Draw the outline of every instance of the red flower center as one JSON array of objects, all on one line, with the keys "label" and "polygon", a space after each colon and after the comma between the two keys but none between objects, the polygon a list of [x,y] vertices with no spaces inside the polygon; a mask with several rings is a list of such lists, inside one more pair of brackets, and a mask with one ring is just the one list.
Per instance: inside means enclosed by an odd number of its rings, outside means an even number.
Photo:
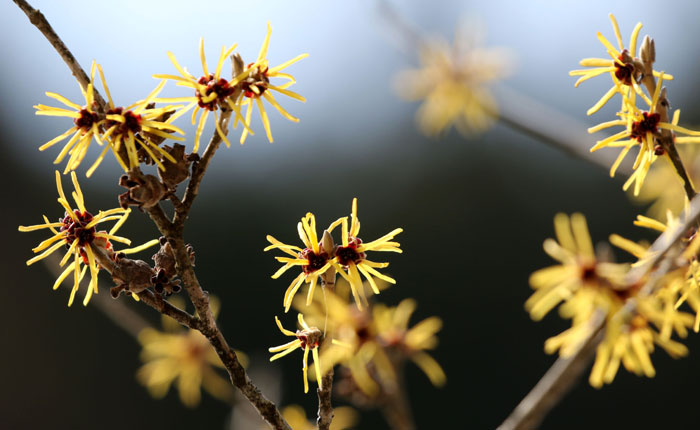
[{"label": "red flower center", "polygon": [[115,135],[128,135],[129,130],[134,134],[141,132],[141,124],[142,120],[141,115],[137,114],[130,110],[125,112],[123,107],[116,107],[118,108],[111,109],[106,113],[109,115],[120,115],[124,118],[124,122],[121,122],[113,120],[108,120],[105,124],[107,129],[116,126],[116,130],[112,133]]},{"label": "red flower center", "polygon": [[650,114],[650,113],[646,111],[642,113],[643,118],[640,120],[632,123],[632,129],[630,135],[630,139],[636,139],[640,143],[645,139],[647,132],[655,133],[659,130],[657,127],[660,121],[660,115],[657,113]]},{"label": "red flower center", "polygon": [[65,240],[67,245],[71,245],[77,238],[79,247],[85,247],[92,243],[95,238],[96,230],[94,226],[89,228],[85,227],[93,220],[93,215],[87,211],[81,212],[78,210],[74,210],[75,220],[70,214],[66,213],[64,218],[60,221],[64,224],[59,230],[65,233]]},{"label": "red flower center", "polygon": [[581,271],[580,276],[581,280],[585,282],[590,281],[594,281],[597,277],[595,264],[590,264],[592,265],[586,265],[581,267]]},{"label": "red flower center", "polygon": [[362,239],[355,237],[349,237],[348,246],[344,247],[340,246],[336,248],[335,255],[338,259],[339,263],[344,266],[348,266],[352,262],[357,264],[366,258],[366,254],[363,252],[358,252],[357,248],[362,244]]},{"label": "red flower center", "polygon": [[[220,78],[216,80],[214,75],[212,73],[207,77],[203,76],[198,79],[198,84],[206,86],[203,95],[200,90],[196,90],[195,94],[198,100],[198,104],[200,108],[208,109],[210,111],[216,110],[218,102],[222,102],[234,92],[234,87],[230,86],[227,80]],[[212,93],[216,95],[213,99],[209,100]],[[204,99],[208,100],[205,103]]]},{"label": "red flower center", "polygon": [[618,57],[617,61],[614,62],[615,68],[616,68],[615,73],[616,78],[622,83],[628,86],[632,86],[632,79],[634,71],[634,66],[629,63],[624,62],[629,56],[628,52],[625,48]]},{"label": "red flower center", "polygon": [[297,330],[296,335],[297,339],[301,341],[301,348],[304,349],[308,346],[312,349],[318,347],[320,342],[316,339],[311,339],[310,337],[305,331]]},{"label": "red flower center", "polygon": [[80,116],[74,119],[74,123],[76,127],[80,128],[84,132],[89,131],[95,123],[99,122],[99,116],[97,113],[88,111],[87,108],[82,108],[79,112]]},{"label": "red flower center", "polygon": [[308,274],[320,269],[326,264],[329,258],[328,254],[325,252],[321,252],[317,255],[311,248],[307,248],[299,253],[299,258],[308,260],[309,264],[301,267],[304,273]]},{"label": "red flower center", "polygon": [[[255,98],[261,96],[267,89],[269,83],[268,70],[267,66],[263,69],[257,67],[245,80],[241,82],[241,86],[246,97],[251,98]],[[246,69],[250,69],[254,63],[249,63]],[[252,90],[253,85],[258,89],[258,93]]]}]

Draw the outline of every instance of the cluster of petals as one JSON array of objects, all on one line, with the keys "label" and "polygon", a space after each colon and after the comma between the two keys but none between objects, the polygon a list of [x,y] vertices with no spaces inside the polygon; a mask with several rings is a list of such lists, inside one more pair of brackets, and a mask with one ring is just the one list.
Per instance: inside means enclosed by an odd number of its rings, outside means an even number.
[{"label": "cluster of petals", "polygon": [[[67,277],[73,275],[73,286],[69,299],[68,306],[72,305],[81,281],[89,270],[91,279],[83,302],[86,306],[93,293],[98,293],[98,272],[100,267],[95,255],[96,249],[105,252],[112,252],[112,241],[129,245],[131,241],[115,234],[126,220],[130,212],[129,209],[116,208],[105,211],[100,211],[95,215],[87,211],[82,191],[78,183],[75,172],[71,172],[71,178],[75,189],[71,194],[76,208],[71,206],[63,189],[60,172],[55,171],[56,184],[59,197],[58,202],[65,211],[64,215],[56,222],[51,222],[45,215],[43,224],[27,226],[19,226],[19,231],[26,232],[48,229],[53,235],[32,249],[36,256],[27,261],[28,266],[47,257],[62,248],[67,249],[59,264],[61,268],[65,268],[54,283],[53,289],[56,290]],[[158,242],[150,241],[143,245],[133,248],[118,251],[128,254],[140,251]],[[109,231],[100,231],[96,229],[98,225],[110,221],[117,221]]]},{"label": "cluster of petals", "polygon": [[337,227],[341,226],[341,243],[335,246],[326,244],[317,235],[315,215],[307,213],[298,224],[297,229],[304,248],[286,244],[268,234],[267,239],[271,244],[263,250],[279,249],[290,256],[274,257],[280,262],[285,264],[271,276],[275,279],[293,267],[302,267],[301,271],[286,290],[283,303],[286,311],[290,308],[295,294],[305,282],[310,284],[306,303],[311,303],[319,278],[332,268],[350,283],[357,307],[362,308],[367,302],[362,285],[362,275],[370,284],[375,294],[379,294],[379,289],[376,284],[375,277],[391,283],[397,282],[392,278],[379,272],[377,268],[385,268],[390,264],[375,262],[367,259],[367,251],[384,251],[401,253],[400,244],[392,239],[404,230],[398,228],[372,242],[363,242],[358,236],[360,229],[360,222],[357,216],[357,199],[353,199],[352,210],[350,222],[347,217],[340,218],[331,224],[326,231],[328,235]]}]

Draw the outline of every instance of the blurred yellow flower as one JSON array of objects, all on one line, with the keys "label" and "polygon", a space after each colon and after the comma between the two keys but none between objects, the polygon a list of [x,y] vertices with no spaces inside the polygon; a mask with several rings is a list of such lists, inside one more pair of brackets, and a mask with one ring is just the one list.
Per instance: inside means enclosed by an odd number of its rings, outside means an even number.
[{"label": "blurred yellow flower", "polygon": [[[311,306],[307,306],[301,301],[296,301],[295,307],[304,308],[309,324],[327,324],[327,333],[332,333],[331,343],[324,344],[321,350],[321,372],[324,374],[336,365],[340,365],[348,369],[357,388],[366,396],[375,397],[382,389],[391,390],[396,388],[397,380],[397,365],[407,359],[412,360],[428,377],[435,386],[442,386],[446,380],[444,372],[439,364],[424,351],[436,348],[438,341],[435,335],[442,325],[441,319],[434,317],[428,318],[409,328],[408,323],[416,305],[412,299],[406,299],[394,308],[379,304],[360,309],[350,302],[350,285],[339,284],[336,288],[337,293],[317,294]],[[365,288],[372,294],[371,288],[368,284]]]},{"label": "blurred yellow flower", "polygon": [[416,302],[412,299],[405,299],[395,307],[388,307],[382,304],[377,304],[372,308],[373,321],[380,344],[388,348],[397,348],[417,365],[426,375],[434,386],[443,386],[446,382],[446,377],[442,367],[424,350],[433,350],[438,344],[436,334],[442,327],[442,319],[433,316],[423,320],[410,328],[408,326],[410,318],[416,307]]},{"label": "blurred yellow flower", "polygon": [[[686,248],[677,260],[678,269],[672,271],[662,279],[661,286],[654,296],[662,305],[663,311],[655,314],[650,318],[661,330],[663,339],[669,339],[671,332],[671,327],[678,329],[686,323],[679,323],[678,319],[686,319],[686,314],[678,312],[678,308],[686,302],[694,310],[696,315],[692,323],[695,331],[700,331],[700,263],[698,259],[698,252],[700,248],[700,237],[696,229],[692,229],[683,240]],[[639,264],[654,255],[649,252],[650,245],[645,242],[638,243],[614,234],[609,237],[611,243],[636,257],[639,261],[632,265]],[[666,214],[666,223],[639,214],[633,224],[637,226],[653,230],[661,234],[669,229],[678,229],[681,220],[672,214],[670,210]],[[648,314],[652,315],[651,308],[647,308]],[[684,333],[680,332],[681,337],[685,337]]]},{"label": "blurred yellow flower", "polygon": [[[668,210],[678,217],[684,208],[687,201],[687,196],[683,188],[683,183],[671,163],[655,163],[648,172],[644,187],[636,197],[632,192],[627,193],[632,200],[644,204],[651,204],[646,214],[655,219],[663,218]],[[694,184],[700,182],[700,152],[695,144],[678,148],[689,177]]]},{"label": "blurred yellow flower", "polygon": [[[94,255],[92,246],[97,246],[106,250],[111,250],[111,241],[130,244],[130,240],[119,236],[115,236],[116,231],[121,227],[126,220],[130,210],[118,208],[100,212],[96,215],[92,215],[86,208],[82,192],[78,183],[75,172],[71,171],[71,176],[74,187],[72,194],[77,209],[73,209],[70,205],[63,190],[60,173],[55,171],[56,184],[59,197],[58,202],[65,210],[64,217],[53,223],[44,215],[44,224],[29,226],[19,226],[19,231],[26,232],[43,229],[48,229],[53,233],[52,237],[41,242],[37,247],[33,248],[34,253],[42,253],[27,261],[28,266],[46,257],[63,246],[68,249],[60,263],[61,268],[72,258],[73,260],[56,280],[52,289],[56,290],[64,280],[72,273],[74,280],[74,284],[67,304],[71,306],[82,279],[89,268],[91,280],[82,305],[87,305],[93,293],[98,293],[98,272],[100,267]],[[96,226],[107,221],[117,221],[109,232],[97,230]]]},{"label": "blurred yellow flower", "polygon": [[418,123],[422,131],[429,136],[437,135],[446,130],[453,124],[462,135],[486,131],[498,117],[497,103],[487,87],[490,83],[505,78],[510,72],[510,53],[502,49],[494,48],[484,48],[480,46],[481,35],[475,33],[466,38],[461,27],[456,30],[455,39],[451,47],[447,41],[437,39],[420,47],[420,68],[402,72],[397,78],[395,87],[398,94],[408,100],[424,100],[416,114]]},{"label": "blurred yellow flower", "polygon": [[601,307],[607,310],[614,295],[610,293],[620,286],[628,266],[597,261],[585,218],[582,214],[578,213],[568,216],[559,212],[554,219],[555,232],[557,240],[547,239],[544,243],[545,252],[560,263],[534,272],[530,277],[530,284],[535,292],[526,302],[525,306],[533,320],[540,320],[551,310],[563,301],[567,304],[561,311],[569,318],[573,318],[579,313],[587,318],[592,308]]},{"label": "blurred yellow flower", "polygon": [[[654,377],[656,372],[651,361],[650,355],[654,350],[655,344],[661,347],[671,356],[675,358],[687,355],[687,349],[684,345],[670,339],[662,337],[650,326],[649,321],[643,314],[637,313],[627,322],[623,322],[618,318],[609,318],[606,328],[606,334],[602,343],[598,346],[595,362],[589,378],[590,385],[599,389],[603,384],[608,384],[612,382],[621,363],[629,371],[639,376]],[[683,323],[688,323],[688,319],[684,318]]]},{"label": "blurred yellow flower", "polygon": [[[184,328],[171,318],[164,315],[162,320],[164,331],[148,328],[139,333],[139,341],[142,346],[141,358],[144,364],[137,372],[137,378],[149,391],[154,398],[164,398],[172,384],[176,383],[181,402],[188,407],[197,406],[201,399],[201,387],[214,397],[224,402],[230,402],[233,393],[230,381],[222,376],[217,369],[223,369],[224,365],[208,340],[199,331]],[[242,363],[246,364],[247,358],[241,352],[235,351]],[[212,300],[212,309],[216,315],[218,309],[218,301]],[[169,299],[180,307],[184,302]]]},{"label": "blurred yellow flower", "polygon": [[305,321],[302,314],[298,313],[298,322],[302,329],[295,332],[285,329],[277,317],[274,318],[280,331],[287,336],[296,337],[296,339],[288,343],[278,346],[269,348],[269,352],[276,354],[271,357],[270,362],[283,357],[300,348],[304,350],[303,365],[304,392],[308,393],[309,388],[308,383],[308,356],[310,351],[312,352],[317,382],[320,390],[322,386],[322,376],[320,368],[320,362],[318,350],[323,337],[322,332],[316,327],[310,327]]},{"label": "blurred yellow flower", "polygon": [[[282,415],[293,430],[316,430],[317,426],[314,420],[309,420],[303,408],[298,405],[290,405],[282,408]],[[359,415],[356,410],[350,407],[337,407],[333,409],[333,420],[330,426],[330,430],[349,430],[356,425],[359,420]]]}]

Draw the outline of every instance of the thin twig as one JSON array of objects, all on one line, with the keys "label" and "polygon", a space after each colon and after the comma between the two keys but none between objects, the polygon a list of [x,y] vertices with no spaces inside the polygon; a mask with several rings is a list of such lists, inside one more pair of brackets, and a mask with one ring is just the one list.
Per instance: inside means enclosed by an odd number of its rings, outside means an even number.
[{"label": "thin twig", "polygon": [[590,321],[590,334],[578,351],[571,356],[566,358],[559,357],[535,386],[522,400],[506,420],[496,430],[529,430],[537,428],[552,408],[558,404],[563,398],[577,383],[593,357],[597,346],[603,339],[605,320],[604,315],[596,313],[594,318]]},{"label": "thin twig", "polygon": [[[591,321],[591,331],[579,350],[567,359],[560,357],[497,430],[529,430],[537,427],[551,409],[558,404],[573,386],[594,356],[593,352],[602,339],[602,332],[606,320],[597,316]],[[700,197],[695,197],[681,217],[682,222],[674,229],[668,229],[657,238],[647,252],[650,258],[640,265],[634,267],[627,273],[626,284],[631,285],[636,284],[658,264],[658,266],[639,291],[638,297],[647,296],[655,291],[661,278],[675,267],[677,253],[672,252],[689,229],[694,227],[700,217]],[[633,312],[637,302],[632,297],[619,312],[626,313]]]},{"label": "thin twig", "polygon": [[[216,131],[202,159],[194,170],[183,200],[184,210],[177,211],[173,222],[169,221],[159,204],[146,210],[156,224],[162,234],[167,237],[175,253],[177,271],[200,318],[195,317],[155,297],[150,291],[139,293],[139,297],[148,305],[190,327],[198,330],[210,341],[228,371],[231,381],[256,408],[269,425],[276,430],[291,430],[274,403],[265,398],[257,387],[249,379],[234,350],[230,348],[216,324],[209,306],[208,294],[204,292],[196,277],[183,237],[184,224],[193,201],[196,196],[203,176],[216,150],[221,143],[221,139]],[[86,89],[89,82],[89,78],[65,44],[61,40],[41,13],[32,7],[24,0],[13,0],[27,15],[31,23],[37,27],[62,57],[80,84]],[[114,271],[120,268],[100,249],[98,259],[103,268]],[[220,128],[227,134],[231,112],[223,109],[219,122]],[[95,99],[104,112],[105,102],[95,89]],[[93,251],[99,249],[93,246]]]},{"label": "thin twig", "polygon": [[[322,377],[321,386],[317,389],[318,403],[317,422],[318,430],[329,430],[333,419],[334,415],[331,399],[332,399],[332,391],[334,376],[334,369],[331,367],[327,373]],[[336,270],[332,267],[321,275],[321,281],[325,300],[325,291],[333,292],[335,287]],[[323,239],[324,245],[324,249],[334,247],[330,246],[332,240],[327,231],[324,231]],[[325,324],[324,331],[324,343],[333,338],[333,334],[326,331],[327,324]],[[326,308],[326,319],[327,317],[327,306]]]},{"label": "thin twig", "polygon": [[[54,30],[44,16],[38,9],[34,9],[26,0],[13,0],[16,5],[26,14],[30,21],[45,37],[51,44],[64,61],[82,88],[86,91],[91,79],[82,68],[74,56]],[[105,112],[106,103],[100,94],[95,91],[94,98],[98,105],[101,111]]]},{"label": "thin twig", "polygon": [[[201,158],[193,164],[191,177],[182,200],[182,205],[176,205],[176,213],[173,219],[173,223],[177,229],[183,227],[193,203],[198,194],[200,185],[203,178],[215,153],[218,149],[222,142],[221,136],[215,131]],[[219,127],[224,133],[228,133],[228,123],[232,114],[232,110],[228,109],[223,109],[219,118]],[[231,97],[236,98],[238,94],[234,93]]]},{"label": "thin twig", "polygon": [[[601,152],[592,153],[587,149],[592,139],[585,131],[588,127],[582,123],[531,98],[513,89],[500,85],[495,88],[500,106],[498,112],[490,110],[485,106],[481,106],[485,111],[504,125],[516,131],[563,152],[567,155],[608,170],[615,160],[613,155]],[[409,55],[413,55],[423,47],[429,46],[421,32],[405,20],[389,0],[377,0],[380,14],[389,24],[388,28],[395,29],[404,52]],[[619,173],[628,174],[632,172],[628,165],[621,165],[618,169]]]},{"label": "thin twig", "polygon": [[[691,180],[683,164],[675,144],[673,131],[662,128],[656,137],[664,150],[664,152],[669,158],[675,170],[683,182],[684,190],[689,201],[692,200],[696,194]],[[653,64],[655,60],[655,49],[653,40],[649,36],[645,36],[642,45],[640,56],[644,69],[641,77],[649,95],[654,95],[657,88],[657,82],[653,74]],[[653,110],[660,115],[660,122],[670,123],[670,104],[668,101],[665,88],[662,88],[656,105]]]},{"label": "thin twig", "polygon": [[[197,329],[210,341],[226,368],[232,382],[253,405],[272,428],[279,430],[291,430],[274,403],[267,399],[251,381],[233,349],[229,345],[217,325],[210,308],[208,293],[203,290],[196,276],[184,238],[184,226],[193,202],[198,193],[199,186],[212,158],[222,141],[216,130],[201,159],[193,168],[193,172],[182,202],[182,206],[177,205],[175,215],[172,222],[168,221],[159,205],[147,209],[148,214],[154,220],[162,235],[166,237],[174,252],[176,263],[176,269],[193,304],[200,318],[200,323]],[[228,110],[222,112],[219,118],[219,127],[225,134],[228,130],[228,121],[232,112]]]},{"label": "thin twig", "polygon": [[[196,317],[177,307],[146,289],[138,293],[139,299],[149,306],[163,314],[171,317],[183,325],[189,328],[196,329],[201,325],[201,321]],[[114,277],[125,279],[129,276],[122,272],[122,269],[119,263],[114,261],[105,253],[104,249],[92,244],[91,248],[100,266],[108,272]]]},{"label": "thin twig", "polygon": [[397,374],[397,379],[395,384],[385,384],[379,383],[382,387],[382,412],[391,430],[415,430],[416,426],[410,406],[407,394],[405,379],[403,372],[403,367],[405,358],[402,354],[390,353],[390,359],[393,364]]}]

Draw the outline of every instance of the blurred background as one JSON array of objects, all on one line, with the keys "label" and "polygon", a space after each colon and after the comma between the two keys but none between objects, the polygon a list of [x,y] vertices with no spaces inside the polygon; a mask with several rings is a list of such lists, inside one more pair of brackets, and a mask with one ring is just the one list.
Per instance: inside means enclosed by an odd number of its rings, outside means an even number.
[{"label": "blurred background", "polygon": [[[273,66],[306,51],[311,55],[289,69],[298,82],[293,89],[307,98],[306,104],[284,98],[280,103],[302,121],[294,124],[271,111],[274,145],[266,141],[258,118],[253,121],[256,136],[217,153],[187,225],[186,239],[195,246],[198,278],[223,304],[219,322],[231,345],[251,355],[254,372],[280,383],[280,404],[300,404],[312,415],[317,405],[316,395],[303,393],[297,357],[268,364],[267,347],[285,342],[273,323],[290,278],[269,279],[279,265],[263,251],[266,233],[295,244],[297,219],[312,210],[321,226],[349,213],[352,197],[358,197],[364,237],[373,238],[400,226],[403,255],[390,255],[390,272],[399,282],[379,297],[390,306],[409,296],[419,303],[413,322],[436,314],[444,320],[438,349],[432,353],[448,374],[447,386],[436,390],[416,367],[407,366],[409,393],[418,428],[452,428],[456,411],[469,417],[470,428],[496,428],[555,360],[543,352],[543,341],[568,326],[554,312],[538,324],[531,321],[522,306],[529,294],[528,275],[553,262],[542,252],[542,240],[553,235],[552,218],[557,211],[585,213],[594,241],[605,241],[611,232],[635,239],[654,238],[631,224],[636,215],[645,211],[622,191],[623,175],[611,180],[606,169],[570,157],[502,124],[469,139],[451,129],[440,138],[425,138],[414,121],[418,104],[402,101],[393,87],[398,72],[417,66],[417,53],[406,49],[377,2],[271,1],[34,1],[31,5],[41,10],[85,68],[94,59],[102,64],[116,104],[126,105],[146,95],[157,83],[150,75],[175,72],[165,52],[171,50],[182,64],[199,71],[197,44],[203,36],[210,63],[222,45],[237,42],[246,63],[256,57],[268,19],[274,27],[268,58]],[[0,428],[118,429],[123,428],[227,428],[232,408],[204,394],[199,408],[184,408],[173,389],[164,400],[154,400],[135,378],[141,346],[91,305],[67,308],[68,288],[51,291],[54,276],[42,265],[24,266],[41,234],[18,234],[16,226],[40,223],[42,214],[58,218],[52,163],[59,149],[38,152],[37,148],[69,127],[64,119],[36,118],[32,104],[54,104],[43,92],[55,91],[72,100],[81,100],[79,88],[57,53],[11,1],[0,4],[1,52],[0,113],[6,192],[0,216],[3,242],[0,265],[5,282],[0,363]],[[486,45],[510,48],[514,69],[504,85],[582,123],[571,135],[580,135],[585,127],[608,119],[614,106],[589,119],[584,112],[609,88],[608,79],[593,79],[575,90],[569,72],[584,57],[606,55],[594,32],[614,38],[607,13],[617,15],[625,41],[638,20],[656,41],[657,65],[677,78],[667,86],[673,107],[683,107],[682,125],[699,124],[697,40],[700,5],[693,2],[608,2],[538,1],[523,2],[419,1],[396,1],[395,9],[420,31],[450,39],[462,20],[480,21],[487,30]],[[622,370],[612,385],[596,391],[583,380],[543,423],[541,429],[634,428],[679,428],[697,424],[700,336],[689,337],[690,357],[676,361],[659,351],[652,356],[658,373],[654,379],[638,378]],[[109,156],[89,181],[84,179],[85,163],[78,171],[89,209],[116,207],[120,169]],[[138,244],[159,235],[145,215],[134,212],[121,232]],[[379,412],[363,412],[358,429],[386,429]],[[145,307],[128,302],[156,325],[159,316]],[[108,294],[109,279],[103,275],[100,294]],[[169,83],[166,95],[184,95]],[[183,119],[179,123],[192,137],[195,131]]]}]

